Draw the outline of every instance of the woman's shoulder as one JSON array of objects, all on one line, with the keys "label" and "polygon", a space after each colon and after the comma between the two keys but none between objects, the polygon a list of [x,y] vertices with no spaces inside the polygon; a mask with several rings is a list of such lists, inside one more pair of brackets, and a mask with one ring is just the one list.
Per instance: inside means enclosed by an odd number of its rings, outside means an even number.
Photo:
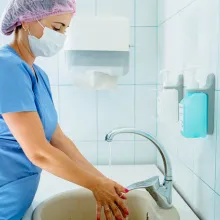
[{"label": "woman's shoulder", "polygon": [[3,77],[17,78],[19,76],[20,78],[25,77],[31,77],[30,72],[29,74],[28,66],[20,57],[15,51],[7,45],[0,47],[0,64],[1,68],[0,75],[1,79]]},{"label": "woman's shoulder", "polygon": [[17,64],[21,64],[22,62],[21,58],[17,55],[15,51],[7,45],[5,45],[0,47],[0,61],[1,65],[6,65]]}]

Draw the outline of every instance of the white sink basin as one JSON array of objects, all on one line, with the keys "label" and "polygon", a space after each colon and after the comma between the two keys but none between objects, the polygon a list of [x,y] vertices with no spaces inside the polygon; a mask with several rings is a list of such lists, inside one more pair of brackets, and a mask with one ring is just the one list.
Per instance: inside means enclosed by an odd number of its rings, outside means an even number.
[{"label": "white sink basin", "polygon": [[[32,219],[35,220],[92,220],[96,219],[96,203],[94,198],[92,192],[85,189],[78,189],[59,194],[47,200],[39,205],[34,212]],[[177,211],[174,207],[168,210],[164,210],[159,208],[147,191],[141,190],[136,190],[128,193],[127,196],[128,198],[127,203],[129,210],[130,214],[128,220],[146,220],[148,215],[150,220],[178,220],[180,219],[179,215]],[[101,220],[105,219],[103,212],[102,214]]]}]

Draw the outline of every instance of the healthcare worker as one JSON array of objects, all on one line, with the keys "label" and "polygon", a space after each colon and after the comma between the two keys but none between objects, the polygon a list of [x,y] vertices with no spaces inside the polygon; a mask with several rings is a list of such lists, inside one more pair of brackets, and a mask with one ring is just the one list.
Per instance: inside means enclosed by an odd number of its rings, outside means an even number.
[{"label": "healthcare worker", "polygon": [[10,0],[8,5],[3,14],[1,22],[1,32],[6,35],[10,35],[14,32],[14,38],[13,42],[0,48],[0,220],[20,220],[30,206],[37,190],[42,169],[66,180],[86,188],[92,191],[97,202],[97,219],[100,219],[100,213],[103,206],[107,220],[124,218],[128,215],[128,211],[123,201],[126,197],[122,194],[129,192],[125,188],[104,176],[91,165],[80,153],[74,144],[63,132],[58,123],[57,115],[52,98],[50,87],[49,80],[46,74],[41,68],[34,64],[35,58],[39,56],[47,57],[52,56],[59,52],[63,47],[66,37],[65,32],[68,27],[75,12],[75,0]]}]

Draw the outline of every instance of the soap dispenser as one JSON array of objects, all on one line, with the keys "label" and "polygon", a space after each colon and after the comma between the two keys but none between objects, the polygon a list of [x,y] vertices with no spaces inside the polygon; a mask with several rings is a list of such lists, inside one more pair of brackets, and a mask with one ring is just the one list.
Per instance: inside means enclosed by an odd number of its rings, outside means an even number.
[{"label": "soap dispenser", "polygon": [[[204,93],[199,91],[199,84],[196,79],[196,73],[197,69],[196,67],[192,67],[192,68],[185,69],[189,72],[190,80],[189,84],[187,87],[186,95],[179,105],[179,116],[181,133],[184,137],[189,138],[197,138],[206,137],[208,128],[208,98],[207,94]],[[193,90],[194,92],[190,92]]]},{"label": "soap dispenser", "polygon": [[164,83],[163,84],[163,88],[158,97],[158,117],[161,122],[169,122],[167,123],[174,122],[178,122],[178,94],[177,90],[173,88],[173,84],[171,81],[170,76],[171,72],[168,70],[162,70],[159,75],[163,75],[163,79]]}]

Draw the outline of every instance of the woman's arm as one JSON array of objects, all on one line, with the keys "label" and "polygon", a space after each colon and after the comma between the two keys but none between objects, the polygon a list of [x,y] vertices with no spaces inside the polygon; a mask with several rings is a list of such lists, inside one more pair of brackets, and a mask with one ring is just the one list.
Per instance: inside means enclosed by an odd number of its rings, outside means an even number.
[{"label": "woman's arm", "polygon": [[65,153],[70,159],[74,161],[77,165],[86,170],[90,173],[98,176],[103,177],[103,174],[98,171],[93,165],[86,160],[86,159],[80,152],[76,147],[74,143],[63,133],[59,125],[58,124],[56,130],[54,133],[50,143],[55,147]]},{"label": "woman's arm", "polygon": [[24,152],[33,164],[57,176],[81,186],[90,189],[93,193],[97,202],[97,218],[100,219],[101,207],[104,206],[108,209],[104,212],[108,219],[112,219],[112,214],[118,219],[122,219],[122,216],[126,217],[128,211],[119,194],[129,192],[124,187],[106,178],[93,173],[89,170],[84,168],[60,150],[50,144],[46,139],[42,125],[39,116],[36,112],[20,112],[16,113],[7,113],[2,115],[11,132],[22,148]]},{"label": "woman's arm", "polygon": [[2,115],[4,119],[12,133],[21,146],[25,153],[32,163],[49,172],[64,179],[89,189],[92,189],[97,183],[98,178],[88,171],[79,166],[76,162],[70,159],[66,154],[52,146],[46,139],[40,119],[36,112],[20,112],[18,113],[7,113]]}]

